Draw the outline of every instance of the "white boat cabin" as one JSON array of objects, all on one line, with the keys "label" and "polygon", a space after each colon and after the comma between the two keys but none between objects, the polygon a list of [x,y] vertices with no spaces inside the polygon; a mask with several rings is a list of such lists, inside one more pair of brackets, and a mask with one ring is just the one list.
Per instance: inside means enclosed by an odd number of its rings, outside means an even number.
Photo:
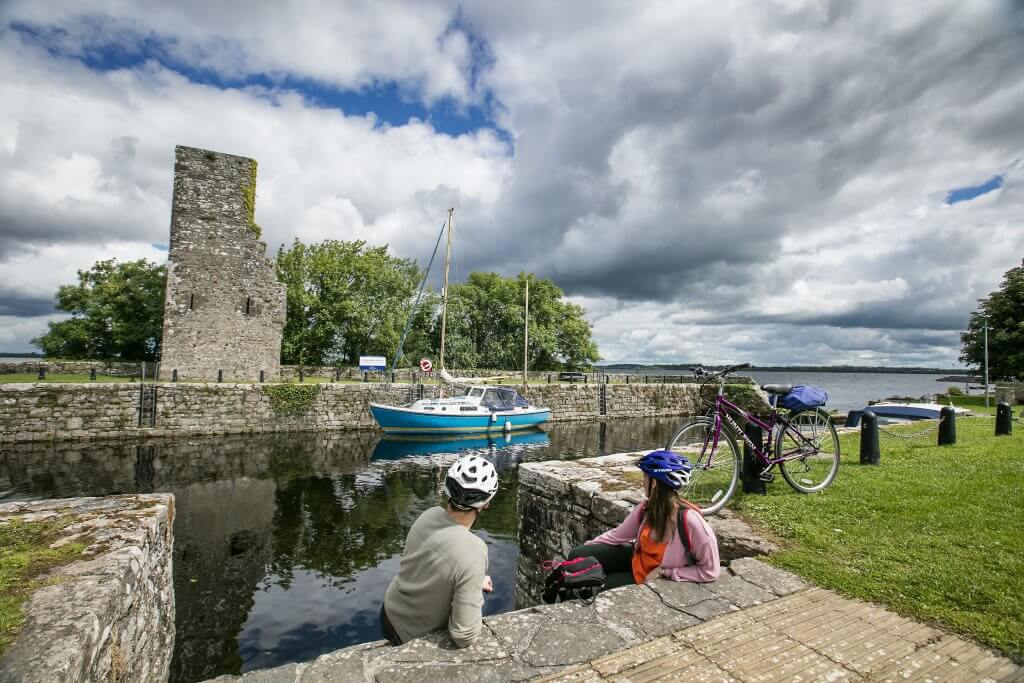
[{"label": "white boat cabin", "polygon": [[434,399],[419,399],[407,407],[417,411],[456,414],[471,414],[485,415],[496,412],[504,413],[534,409],[534,407],[513,388],[498,386],[470,386],[464,395]]}]

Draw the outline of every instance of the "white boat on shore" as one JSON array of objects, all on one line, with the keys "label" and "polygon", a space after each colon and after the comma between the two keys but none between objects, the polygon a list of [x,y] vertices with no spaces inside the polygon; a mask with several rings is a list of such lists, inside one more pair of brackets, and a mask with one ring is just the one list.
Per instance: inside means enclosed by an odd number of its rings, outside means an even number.
[{"label": "white boat on shore", "polygon": [[[849,412],[845,427],[857,427],[864,412],[871,411],[881,420],[886,422],[940,419],[942,408],[947,407],[937,403],[908,403],[882,402],[869,405],[860,410]],[[960,415],[968,413],[967,409],[953,406],[956,414]]]}]

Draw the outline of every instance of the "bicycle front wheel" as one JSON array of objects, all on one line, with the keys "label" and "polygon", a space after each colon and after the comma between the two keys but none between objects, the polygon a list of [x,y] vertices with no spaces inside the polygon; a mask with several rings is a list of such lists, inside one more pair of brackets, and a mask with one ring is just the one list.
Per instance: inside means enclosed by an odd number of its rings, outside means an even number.
[{"label": "bicycle front wheel", "polygon": [[714,514],[724,507],[736,490],[740,466],[740,453],[735,440],[724,428],[720,431],[718,443],[714,443],[714,421],[708,418],[697,418],[679,429],[668,443],[665,449],[686,457],[693,464],[689,483],[679,494],[699,507],[705,515]]},{"label": "bicycle front wheel", "polygon": [[776,441],[776,457],[786,458],[778,465],[787,483],[798,492],[810,493],[826,489],[836,477],[840,460],[840,449],[838,435],[829,415],[820,409],[803,411],[791,416],[779,432]]}]

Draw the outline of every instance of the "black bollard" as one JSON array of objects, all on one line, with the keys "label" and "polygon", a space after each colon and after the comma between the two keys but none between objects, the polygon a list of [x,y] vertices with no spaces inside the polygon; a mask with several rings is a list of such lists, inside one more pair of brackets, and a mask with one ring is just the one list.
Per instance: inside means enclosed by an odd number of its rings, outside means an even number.
[{"label": "black bollard", "polygon": [[626,383],[627,385],[630,384],[630,376],[628,375],[626,375]]},{"label": "black bollard", "polygon": [[91,368],[90,371],[90,381],[96,381],[97,377],[97,372],[95,368]]},{"label": "black bollard", "polygon": [[870,411],[865,411],[861,416],[860,449],[860,464],[865,465],[876,465],[880,464],[880,455],[879,432],[876,413]]},{"label": "black bollard", "polygon": [[364,383],[368,382],[368,374],[367,372],[363,372],[363,381]]},{"label": "black bollard", "polygon": [[42,366],[41,366],[38,371],[38,379],[41,380],[45,380],[46,378],[46,368]]},{"label": "black bollard", "polygon": [[219,383],[223,382],[223,370],[221,369],[219,370],[218,371],[217,382]]},{"label": "black bollard", "polygon": [[259,383],[262,383],[261,384],[265,382],[265,370],[261,369],[259,373]]},{"label": "black bollard", "polygon": [[549,372],[546,377],[548,385],[549,384],[551,383],[551,375]]},{"label": "black bollard", "polygon": [[951,406],[946,406],[941,409],[940,414],[940,423],[938,429],[938,445],[955,445],[957,439],[956,434],[955,409]]},{"label": "black bollard", "polygon": [[391,374],[391,382],[392,384],[396,383],[396,374],[397,373],[393,372]]},{"label": "black bollard", "polygon": [[606,375],[604,376],[605,382],[603,383],[608,384],[610,383],[610,376]]},{"label": "black bollard", "polygon": [[173,368],[172,373],[172,379],[171,377],[172,382],[177,382],[178,380],[178,370]]},{"label": "black bollard", "polygon": [[584,383],[588,383],[588,376],[585,372],[584,377]]},{"label": "black bollard", "polygon": [[1012,435],[1012,411],[1010,405],[1006,402],[999,402],[996,406],[996,412],[995,435]]},{"label": "black bollard", "polygon": [[301,366],[298,371],[299,375],[299,381],[300,383],[304,382],[304,370]]},{"label": "black bollard", "polygon": [[[755,456],[752,448],[744,441],[744,447],[743,466],[741,474],[744,493],[752,493],[762,495],[767,495],[765,481],[760,478],[762,468]],[[763,430],[756,424],[748,420],[744,427],[744,432],[758,449],[763,449]]]}]

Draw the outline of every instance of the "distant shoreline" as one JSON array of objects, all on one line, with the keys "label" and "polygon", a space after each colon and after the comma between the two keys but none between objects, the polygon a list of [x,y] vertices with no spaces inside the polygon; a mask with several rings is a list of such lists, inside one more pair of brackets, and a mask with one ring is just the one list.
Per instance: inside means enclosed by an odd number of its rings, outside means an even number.
[{"label": "distant shoreline", "polygon": [[[947,376],[936,381],[965,381],[978,378],[973,371],[943,368],[845,366],[753,366],[744,370],[753,371],[806,372],[851,373],[908,374],[934,374]],[[723,365],[706,365],[693,363],[687,364],[652,365],[634,364],[615,364],[594,366],[599,370],[606,371],[616,370],[621,371],[644,371],[648,374],[655,374],[658,370],[673,371],[687,371],[698,366],[710,370],[721,369]]]}]

